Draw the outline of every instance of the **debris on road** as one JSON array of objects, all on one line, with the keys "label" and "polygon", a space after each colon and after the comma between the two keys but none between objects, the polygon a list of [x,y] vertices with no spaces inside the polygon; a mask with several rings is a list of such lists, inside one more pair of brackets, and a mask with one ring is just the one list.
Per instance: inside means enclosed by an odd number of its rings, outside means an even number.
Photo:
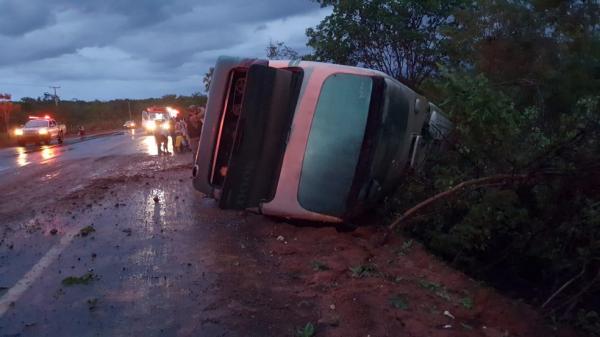
[{"label": "debris on road", "polygon": [[94,232],[95,232],[95,228],[93,226],[89,225],[80,230],[79,234],[83,237],[85,237]]},{"label": "debris on road", "polygon": [[127,234],[127,236],[131,236],[132,234],[132,229],[130,228],[125,228],[127,229],[123,229],[122,232]]},{"label": "debris on road", "polygon": [[444,316],[446,316],[452,319],[456,319],[456,317],[448,311],[447,310],[443,312]]},{"label": "debris on road", "polygon": [[158,203],[159,201],[159,197],[158,196],[154,196],[153,200],[154,200],[155,203]]},{"label": "debris on road", "polygon": [[58,230],[54,228],[52,229],[51,229],[49,233],[52,235],[56,235],[58,232]]},{"label": "debris on road", "polygon": [[98,277],[98,276],[91,272],[86,272],[86,273],[79,277],[74,276],[70,276],[63,279],[62,282],[63,285],[68,286],[77,285],[81,284],[86,285],[99,278]]},{"label": "debris on road", "polygon": [[98,300],[97,298],[91,298],[86,301],[88,306],[88,310],[92,311],[97,308]]}]

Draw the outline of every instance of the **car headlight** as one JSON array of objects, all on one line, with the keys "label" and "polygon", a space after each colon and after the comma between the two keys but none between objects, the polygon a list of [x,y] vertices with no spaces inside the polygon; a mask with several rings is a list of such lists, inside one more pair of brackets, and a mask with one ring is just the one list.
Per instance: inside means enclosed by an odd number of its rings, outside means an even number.
[{"label": "car headlight", "polygon": [[15,129],[14,133],[16,137],[17,136],[22,136],[23,134],[23,130],[21,129]]},{"label": "car headlight", "polygon": [[171,129],[170,128],[170,127],[169,123],[166,123],[166,122],[162,124],[162,129],[167,130]]},{"label": "car headlight", "polygon": [[40,135],[44,135],[48,134],[48,129],[46,128],[42,128],[38,130],[38,132]]},{"label": "car headlight", "polygon": [[152,131],[156,129],[156,125],[155,121],[147,121],[145,125],[146,129]]}]

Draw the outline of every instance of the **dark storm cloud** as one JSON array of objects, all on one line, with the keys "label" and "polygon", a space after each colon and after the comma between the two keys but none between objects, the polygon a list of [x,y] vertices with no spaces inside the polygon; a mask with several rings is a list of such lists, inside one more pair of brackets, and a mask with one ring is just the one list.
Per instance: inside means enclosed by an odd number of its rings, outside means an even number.
[{"label": "dark storm cloud", "polygon": [[[270,0],[249,2],[245,0],[209,0],[205,1],[183,0],[166,1],[162,0],[127,1],[119,0],[0,0],[0,45],[5,46],[0,54],[0,83],[72,83],[80,97],[148,96],[166,88],[187,93],[201,89],[201,76],[220,54],[252,56],[264,56],[264,49],[270,39],[285,40],[295,48],[304,48],[304,31],[308,26],[316,24],[326,14],[312,0]],[[18,94],[27,91],[21,86],[9,86],[0,84],[0,92],[10,90]],[[115,83],[110,89],[94,85],[94,80]],[[147,95],[144,86],[131,84],[150,80]],[[84,92],[86,86],[101,89],[93,92]],[[39,95],[34,87],[30,96]]]},{"label": "dark storm cloud", "polygon": [[6,35],[20,35],[36,29],[42,28],[49,24],[54,22],[54,18],[53,14],[49,12],[45,3],[39,3],[24,1],[2,0],[0,3],[0,33]]}]

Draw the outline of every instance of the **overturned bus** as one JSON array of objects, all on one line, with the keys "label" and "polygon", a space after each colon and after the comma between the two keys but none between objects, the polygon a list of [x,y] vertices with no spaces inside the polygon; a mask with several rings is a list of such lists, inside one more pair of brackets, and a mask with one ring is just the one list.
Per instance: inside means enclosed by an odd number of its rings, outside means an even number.
[{"label": "overturned bus", "polygon": [[195,189],[218,199],[219,207],[229,209],[250,209],[267,215],[324,222],[345,222],[370,207],[397,186],[406,170],[419,164],[429,148],[440,142],[453,126],[437,107],[409,88],[384,73],[367,69],[315,62],[248,59],[220,57],[216,65],[210,87],[205,119],[193,170]]}]

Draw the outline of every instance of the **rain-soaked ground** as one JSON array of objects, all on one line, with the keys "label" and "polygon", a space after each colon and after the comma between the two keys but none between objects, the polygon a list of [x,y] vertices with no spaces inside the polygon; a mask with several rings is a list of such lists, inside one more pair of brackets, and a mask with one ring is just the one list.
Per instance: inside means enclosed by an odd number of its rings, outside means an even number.
[{"label": "rain-soaked ground", "polygon": [[214,201],[191,188],[191,155],[156,156],[152,137],[122,133],[61,146],[0,150],[0,188],[4,194],[0,202],[0,336],[296,336],[300,327],[312,326],[318,336],[573,336],[569,329],[549,326],[530,306],[503,297],[430,256],[418,243],[374,227],[364,227],[350,233],[338,233],[334,228],[292,225],[280,220],[247,213],[219,210]]}]

